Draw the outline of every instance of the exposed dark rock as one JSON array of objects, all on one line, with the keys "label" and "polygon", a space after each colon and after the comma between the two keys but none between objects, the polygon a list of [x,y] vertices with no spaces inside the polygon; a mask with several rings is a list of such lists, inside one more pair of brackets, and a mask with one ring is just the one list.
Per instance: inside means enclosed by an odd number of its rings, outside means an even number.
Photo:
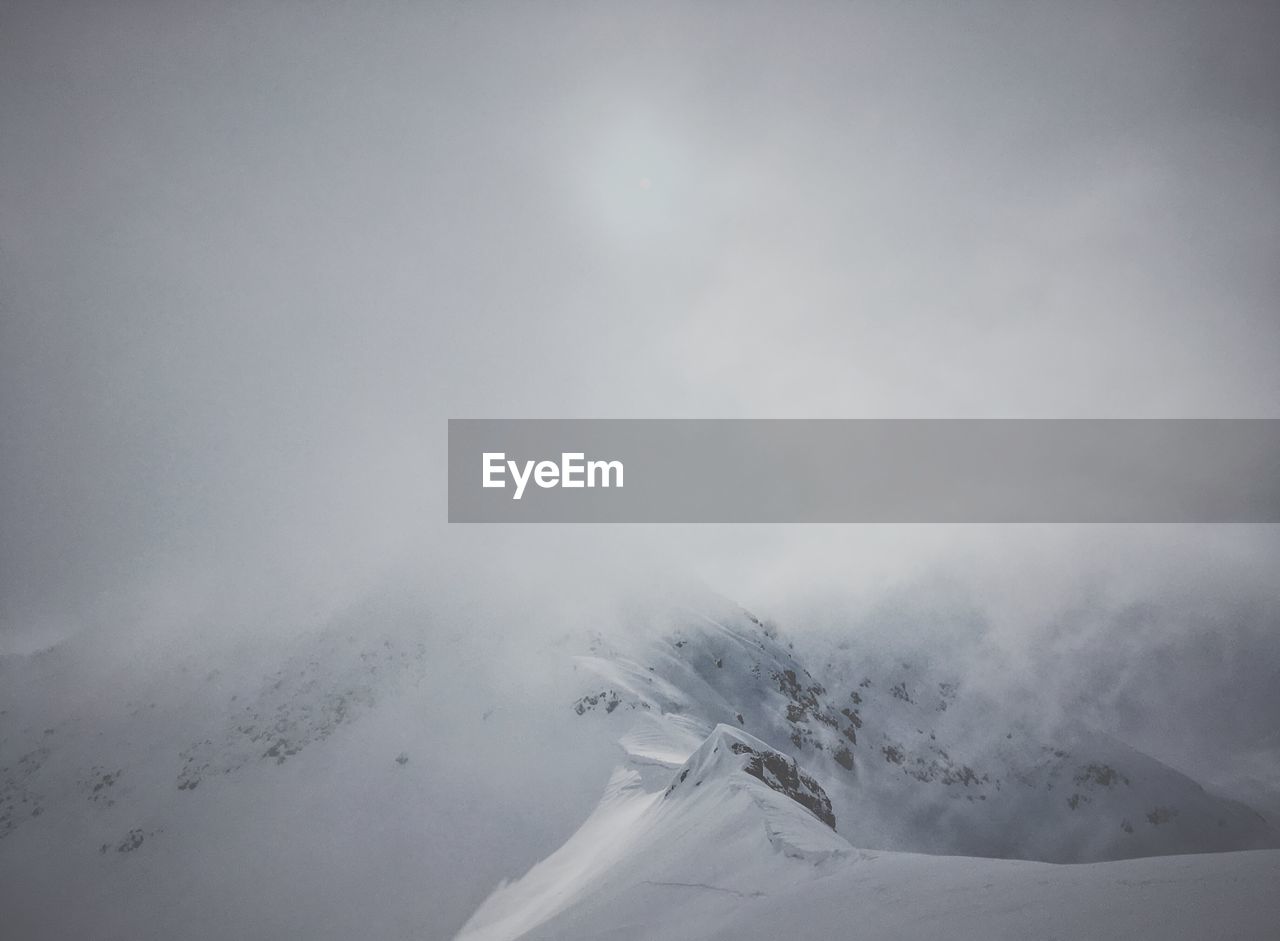
[{"label": "exposed dark rock", "polygon": [[115,850],[119,853],[129,853],[139,848],[143,843],[145,839],[145,834],[143,830],[134,828],[130,830],[126,836],[116,845]]},{"label": "exposed dark rock", "polygon": [[786,795],[807,809],[834,830],[836,823],[830,800],[816,780],[801,770],[794,760],[774,751],[761,752],[741,742],[733,742],[731,748],[737,754],[749,756],[743,770],[776,791]]},{"label": "exposed dark rock", "polygon": [[1081,767],[1077,772],[1073,781],[1078,785],[1097,785],[1110,788],[1119,782],[1128,786],[1130,782],[1127,777],[1108,765],[1097,763],[1091,763]]},{"label": "exposed dark rock", "polygon": [[1172,807],[1158,806],[1146,815],[1148,820],[1151,825],[1156,826],[1171,822],[1174,818],[1178,816],[1179,811]]},{"label": "exposed dark rock", "polygon": [[599,693],[582,696],[574,705],[574,710],[578,715],[582,715],[587,711],[602,705],[606,713],[612,713],[621,703],[621,698],[615,690],[603,690]]}]

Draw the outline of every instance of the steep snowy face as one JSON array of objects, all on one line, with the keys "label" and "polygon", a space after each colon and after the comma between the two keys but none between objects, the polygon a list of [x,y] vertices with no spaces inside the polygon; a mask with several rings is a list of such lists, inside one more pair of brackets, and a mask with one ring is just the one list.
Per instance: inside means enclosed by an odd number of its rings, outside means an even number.
[{"label": "steep snowy face", "polygon": [[[615,923],[634,924],[651,902],[661,904],[671,892],[709,895],[714,906],[783,891],[830,872],[855,853],[834,830],[830,801],[816,780],[789,758],[753,736],[723,725],[717,726],[674,773],[648,757],[666,732],[678,740],[682,728],[658,723],[649,727],[643,753],[628,752],[624,765],[616,770],[597,809],[567,843],[515,882],[500,886],[479,908],[458,935],[459,941],[509,941],[518,937],[604,936]],[[621,913],[612,906],[619,901],[629,910]]]},{"label": "steep snowy face", "polygon": [[658,941],[774,941],[781,937],[830,938],[834,937],[970,939],[1045,937],[1100,939],[1232,937],[1260,941],[1273,935],[1280,902],[1267,888],[1280,872],[1280,852],[1205,854],[1070,866],[1021,861],[858,851],[832,829],[834,820],[824,787],[790,757],[740,728],[718,724],[683,763],[672,768],[670,758],[690,742],[688,719],[637,707],[635,729],[621,740],[626,757],[613,776],[596,811],[564,845],[516,881],[499,886],[466,923],[456,941],[570,941],[614,937]]},{"label": "steep snowy face", "polygon": [[657,629],[639,629],[631,638],[610,645],[601,640],[579,663],[583,691],[571,707],[586,721],[603,720],[624,731],[636,728],[637,715],[676,720],[704,735],[719,724],[749,732],[754,739],[809,768],[815,782],[829,797],[838,830],[857,846],[1067,862],[1280,846],[1280,836],[1254,811],[1236,802],[1216,797],[1182,774],[1098,732],[1083,728],[1059,728],[1048,738],[1024,717],[967,692],[960,678],[928,664],[925,656],[909,661],[872,652],[825,658],[820,668],[806,663],[802,652],[749,613],[722,602],[707,602],[657,617]]}]

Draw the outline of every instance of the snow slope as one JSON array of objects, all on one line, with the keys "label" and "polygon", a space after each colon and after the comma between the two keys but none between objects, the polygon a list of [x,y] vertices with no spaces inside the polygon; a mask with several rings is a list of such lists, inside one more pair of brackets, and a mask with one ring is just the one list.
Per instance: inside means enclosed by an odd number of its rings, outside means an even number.
[{"label": "snow slope", "polygon": [[[0,659],[0,931],[6,940],[84,937],[108,939],[450,938],[471,918],[470,931],[553,924],[644,880],[773,892],[835,869],[850,847],[1068,859],[1238,848],[1269,833],[1246,807],[1221,801],[1181,775],[1096,733],[1044,740],[924,667],[858,656],[828,665],[714,596],[657,595],[622,632],[612,630],[611,610],[589,609],[570,623],[537,596],[507,601],[469,592],[448,603],[435,592],[385,593],[312,626],[199,638],[75,639],[47,652]],[[761,876],[776,887],[718,881],[764,857],[786,864]],[[661,797],[718,728],[726,753],[711,746],[670,797]],[[650,903],[694,905],[694,890],[673,884]],[[685,857],[664,863],[652,839],[676,841]],[[599,808],[600,791],[619,764],[619,739],[627,762]],[[499,880],[528,871],[529,875],[484,902]],[[703,843],[733,847],[733,859],[704,855]],[[791,798],[806,795],[810,809],[833,818],[835,831]],[[656,875],[625,868],[646,859]]]},{"label": "snow slope", "polygon": [[[603,932],[614,930],[612,905],[633,888],[704,888],[713,882],[724,895],[743,896],[804,881],[814,872],[828,870],[853,849],[801,801],[830,809],[820,788],[789,759],[749,735],[722,725],[717,727],[677,772],[651,779],[648,787],[639,771],[625,767],[616,772],[597,811],[564,846],[514,884],[501,886],[462,928],[458,941],[504,941],[516,938],[541,925],[586,919]],[[760,869],[761,861],[783,861],[783,865]]]},{"label": "snow slope", "polygon": [[588,723],[601,721],[630,736],[637,714],[678,722],[688,735],[705,735],[719,722],[741,728],[808,766],[830,795],[842,834],[858,846],[893,850],[1071,862],[1280,847],[1280,834],[1249,806],[1210,793],[1188,777],[1096,730],[1070,725],[1043,726],[966,690],[963,680],[928,662],[926,650],[911,663],[873,652],[851,653],[841,662],[811,664],[784,639],[744,610],[705,595],[683,609],[645,614],[648,622],[624,637],[597,641],[589,655],[578,659],[582,693],[572,707]]},{"label": "snow slope", "polygon": [[440,614],[438,603],[382,598],[289,637],[262,635],[209,650],[149,643],[123,653],[115,641],[105,655],[85,637],[40,654],[0,659],[0,937],[7,941],[90,938],[112,941],[306,938],[310,940],[450,938],[503,875],[530,867],[565,841],[591,812],[616,761],[616,735],[602,727],[596,736],[563,704],[570,656],[547,641],[547,629],[520,647],[532,616],[473,605]]},{"label": "snow slope", "polygon": [[615,939],[771,941],[778,939],[1026,939],[1271,939],[1280,916],[1280,852],[1268,851],[1153,858],[1079,865],[858,851],[800,802],[820,790],[810,777],[797,791],[787,785],[808,775],[754,775],[752,766],[794,762],[747,734],[721,724],[676,772],[649,781],[635,768],[620,768],[595,814],[573,838],[523,878],[498,888],[465,925],[456,941]]}]

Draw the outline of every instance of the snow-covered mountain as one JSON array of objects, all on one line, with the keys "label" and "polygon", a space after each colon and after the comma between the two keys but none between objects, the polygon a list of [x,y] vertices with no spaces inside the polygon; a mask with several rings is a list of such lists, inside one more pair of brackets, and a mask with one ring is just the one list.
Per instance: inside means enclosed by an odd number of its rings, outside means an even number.
[{"label": "snow-covered mountain", "polygon": [[[483,904],[459,934],[459,941],[505,941],[537,928],[539,936],[556,937],[584,923],[601,927],[633,924],[650,902],[642,898],[636,911],[619,911],[613,906],[634,887],[718,892],[735,899],[791,887],[852,854],[851,846],[833,831],[830,801],[815,780],[787,757],[741,730],[718,726],[683,764],[669,774],[646,774],[644,769],[666,764],[642,746],[656,744],[656,737],[638,740],[631,764],[616,771],[599,806],[580,830],[562,847],[513,885],[501,887]],[[786,859],[805,861],[803,868],[786,866]]]},{"label": "snow-covered mountain", "polygon": [[[18,941],[76,937],[104,939],[383,939],[451,937],[502,876],[529,867],[565,840],[590,812],[614,763],[613,731],[586,729],[562,699],[573,670],[566,651],[531,615],[489,610],[469,600],[450,610],[418,597],[358,606],[310,629],[207,643],[101,643],[84,636],[38,654],[0,658],[0,935]],[[522,643],[521,628],[536,630],[536,638]]]},{"label": "snow-covered mountain", "polygon": [[[462,928],[457,941],[621,939],[932,938],[1271,938],[1279,915],[1280,850],[1154,856],[1275,844],[1274,834],[1253,810],[1207,793],[1181,774],[1101,734],[1070,728],[1054,743],[1034,740],[1024,722],[1010,721],[991,702],[967,702],[961,684],[890,658],[861,658],[859,665],[826,663],[820,680],[772,630],[741,608],[705,603],[642,617],[661,626],[607,641],[601,636],[578,662],[583,689],[572,710],[584,720],[619,730],[620,761],[597,808],[574,837],[519,879],[499,886]],[[1120,859],[1071,865],[966,855],[922,855],[905,849],[1065,860]]]},{"label": "snow-covered mountain", "polygon": [[920,664],[868,652],[811,665],[778,632],[732,604],[703,602],[700,606],[646,615],[659,627],[596,643],[589,655],[578,658],[583,692],[573,706],[586,722],[603,715],[624,736],[637,714],[685,729],[686,740],[699,739],[720,723],[743,729],[808,766],[830,795],[840,833],[860,847],[1065,862],[1078,862],[1280,846],[1280,835],[1251,807],[1210,793],[1184,775],[1102,733],[1077,725],[1057,725],[1045,739],[1041,725],[966,689],[961,677]]},{"label": "snow-covered mountain", "polygon": [[[670,784],[643,770],[656,756],[652,747],[630,751],[631,764],[614,775],[597,810],[571,840],[522,878],[495,891],[461,930],[458,941],[627,939],[769,941],[779,938],[1014,939],[1041,937],[1092,939],[1271,938],[1280,912],[1274,887],[1280,876],[1280,851],[1152,858],[1072,866],[1017,861],[870,852],[856,849],[831,828],[830,805],[819,784],[789,758],[739,729],[719,724],[680,769],[670,769]],[[636,744],[656,746],[659,739],[651,722]]]},{"label": "snow-covered mountain", "polygon": [[[1250,809],[1207,793],[1182,775],[1098,733],[1070,729],[1046,738],[932,665],[856,650],[818,656],[714,595],[695,593],[648,602],[618,623],[538,621],[537,605],[466,600],[447,609],[416,596],[359,606],[311,630],[194,647],[147,642],[106,651],[83,637],[40,654],[0,658],[0,895],[6,938],[450,938],[460,930],[477,937],[712,936],[708,923],[652,921],[650,912],[755,912],[760,924],[827,885],[843,897],[901,900],[876,910],[887,927],[904,905],[928,907],[929,889],[963,894],[976,922],[985,904],[1024,896],[1045,902],[1096,883],[1053,867],[982,860],[955,870],[944,860],[899,854],[914,851],[1066,861],[1274,846],[1274,832]],[[1227,897],[1274,873],[1272,856],[1231,854],[1105,870],[1097,886],[1156,881],[1134,897],[1181,913],[1187,880]],[[499,881],[528,874],[488,897]]]}]

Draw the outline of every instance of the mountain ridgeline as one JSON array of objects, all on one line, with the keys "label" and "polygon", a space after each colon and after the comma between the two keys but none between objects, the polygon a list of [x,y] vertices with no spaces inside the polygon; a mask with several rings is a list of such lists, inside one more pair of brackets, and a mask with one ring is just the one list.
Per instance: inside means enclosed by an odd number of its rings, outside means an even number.
[{"label": "mountain ridgeline", "polygon": [[830,811],[815,812],[855,846],[921,852],[1071,862],[1274,847],[1280,839],[1268,822],[1246,805],[1213,795],[1181,773],[1102,733],[1082,726],[1059,726],[1048,732],[989,698],[967,694],[963,681],[933,668],[891,657],[847,651],[819,666],[803,662],[791,643],[748,612],[725,603],[663,613],[657,630],[638,630],[623,640],[597,638],[589,655],[578,658],[583,690],[571,707],[585,720],[602,715],[625,731],[634,754],[665,755],[668,762],[678,759],[719,724],[741,729],[808,770],[829,800]]}]

